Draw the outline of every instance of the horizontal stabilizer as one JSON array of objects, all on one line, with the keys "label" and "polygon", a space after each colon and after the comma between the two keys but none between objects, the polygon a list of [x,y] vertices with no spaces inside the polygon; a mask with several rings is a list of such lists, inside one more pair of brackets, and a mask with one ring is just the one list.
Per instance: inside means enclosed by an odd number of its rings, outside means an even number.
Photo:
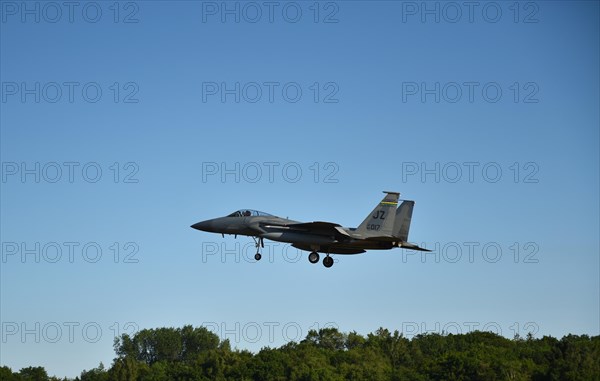
[{"label": "horizontal stabilizer", "polygon": [[427,249],[419,247],[418,245],[406,242],[400,242],[399,244],[398,242],[398,247],[400,247],[406,249],[414,250],[419,251],[431,252],[432,250]]}]

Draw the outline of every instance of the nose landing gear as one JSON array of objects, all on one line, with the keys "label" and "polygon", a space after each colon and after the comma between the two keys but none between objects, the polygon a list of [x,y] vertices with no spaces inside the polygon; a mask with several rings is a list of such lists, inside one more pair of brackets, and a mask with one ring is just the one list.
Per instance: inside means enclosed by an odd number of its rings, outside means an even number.
[{"label": "nose landing gear", "polygon": [[260,261],[262,257],[262,256],[260,253],[260,248],[264,248],[264,242],[262,237],[252,237],[255,243],[256,249],[257,247],[257,252],[254,257],[254,258],[256,261]]},{"label": "nose landing gear", "polygon": [[328,254],[323,260],[323,264],[326,268],[330,268],[333,264],[334,263],[333,258],[331,258]]}]

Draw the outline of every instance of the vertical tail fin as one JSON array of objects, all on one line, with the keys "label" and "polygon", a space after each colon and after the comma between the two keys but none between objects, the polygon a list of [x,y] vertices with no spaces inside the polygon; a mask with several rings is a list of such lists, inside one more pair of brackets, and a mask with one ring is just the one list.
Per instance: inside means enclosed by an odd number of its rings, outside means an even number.
[{"label": "vertical tail fin", "polygon": [[407,242],[413,210],[414,205],[414,201],[405,200],[401,204],[396,211],[396,216],[394,225],[393,232],[394,237],[398,238],[402,242]]},{"label": "vertical tail fin", "polygon": [[392,236],[393,232],[395,218],[394,209],[396,208],[400,194],[397,192],[391,192],[383,191],[387,194],[383,199],[358,227],[355,232],[365,237],[374,236]]}]

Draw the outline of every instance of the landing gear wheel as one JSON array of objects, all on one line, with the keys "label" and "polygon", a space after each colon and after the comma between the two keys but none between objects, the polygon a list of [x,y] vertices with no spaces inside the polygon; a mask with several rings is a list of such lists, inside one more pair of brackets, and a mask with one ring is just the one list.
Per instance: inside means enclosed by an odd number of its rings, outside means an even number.
[{"label": "landing gear wheel", "polygon": [[326,268],[330,268],[333,264],[334,262],[332,257],[326,256],[323,260],[323,264]]},{"label": "landing gear wheel", "polygon": [[318,262],[320,258],[318,253],[313,251],[309,254],[308,259],[310,263],[314,264]]},{"label": "landing gear wheel", "polygon": [[252,237],[255,243],[255,247],[257,248],[257,252],[254,257],[256,261],[260,261],[262,257],[260,253],[260,249],[261,247],[264,248],[264,242],[262,237]]}]

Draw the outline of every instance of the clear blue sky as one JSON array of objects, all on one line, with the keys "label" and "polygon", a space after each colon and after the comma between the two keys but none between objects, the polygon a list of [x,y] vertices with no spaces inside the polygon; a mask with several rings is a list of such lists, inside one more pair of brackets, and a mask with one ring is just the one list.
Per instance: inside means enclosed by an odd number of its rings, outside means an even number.
[{"label": "clear blue sky", "polygon": [[[494,330],[505,336],[527,335],[599,334],[599,2],[480,3],[472,9],[456,3],[390,2],[275,2],[272,9],[259,3],[182,2],[79,3],[71,9],[60,3],[2,2],[0,38],[2,95],[1,112],[1,364],[15,369],[38,365],[59,376],[72,376],[113,359],[113,335],[145,328],[207,324],[236,347],[256,350],[305,336],[309,329],[329,325],[366,334],[381,326],[402,331],[408,336],[429,331],[467,332],[472,328]],[[395,190],[416,203],[409,240],[438,250],[425,256],[400,249],[339,257],[331,269],[311,264],[289,247],[267,243],[265,259],[253,264],[249,237],[224,237],[192,230],[190,224],[247,207],[302,221],[323,220],[356,227],[382,196],[381,190]]]}]

